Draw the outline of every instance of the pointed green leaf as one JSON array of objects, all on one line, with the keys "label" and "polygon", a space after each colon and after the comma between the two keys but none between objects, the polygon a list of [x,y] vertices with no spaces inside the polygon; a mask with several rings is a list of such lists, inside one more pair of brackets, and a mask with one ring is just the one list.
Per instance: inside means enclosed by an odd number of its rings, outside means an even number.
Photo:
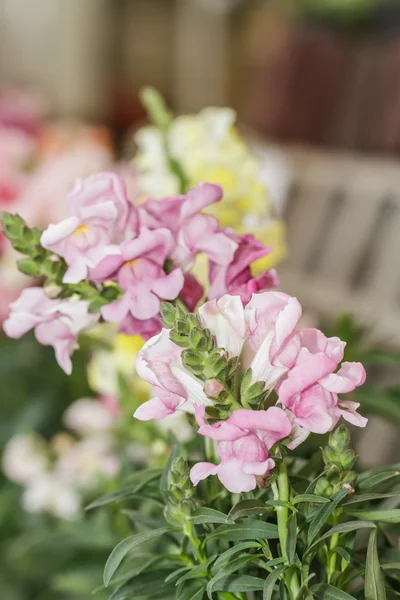
[{"label": "pointed green leaf", "polygon": [[271,508],[268,507],[264,501],[256,499],[245,499],[235,504],[229,513],[227,519],[230,521],[234,521],[252,514],[260,514],[267,512],[271,512]]},{"label": "pointed green leaf", "polygon": [[261,545],[257,542],[251,541],[243,542],[236,544],[231,548],[227,550],[219,556],[214,565],[214,568],[230,560],[233,555],[244,550],[252,548],[261,548]]},{"label": "pointed green leaf", "polygon": [[333,495],[330,504],[324,504],[316,513],[313,519],[310,524],[308,534],[308,544],[310,545],[323,527],[330,516],[344,497],[349,494],[349,489],[343,487],[340,491]]},{"label": "pointed green leaf", "polygon": [[303,502],[317,504],[325,504],[330,502],[330,500],[329,499],[322,496],[319,496],[311,494],[302,494],[295,496],[292,501],[292,504],[295,505]]},{"label": "pointed green leaf", "polygon": [[346,533],[360,529],[369,528],[376,528],[375,524],[369,521],[352,521],[340,524],[333,527],[327,532],[316,540],[309,548],[308,551],[310,551],[315,547],[322,541],[333,535],[342,533]]},{"label": "pointed green leaf", "polygon": [[350,505],[377,500],[389,498],[396,497],[400,496],[400,491],[395,492],[381,493],[372,493],[352,496],[349,500],[347,500],[342,504],[343,508]]},{"label": "pointed green leaf", "polygon": [[215,561],[217,555],[212,555],[214,556],[209,557],[205,562],[198,565],[190,568],[189,572],[186,573],[177,580],[177,586],[185,581],[192,579],[195,579],[207,577],[209,568],[211,564]]},{"label": "pointed green leaf", "polygon": [[382,510],[378,509],[374,510],[370,510],[366,510],[352,511],[345,511],[350,515],[359,518],[363,518],[368,520],[386,523],[400,523],[400,509],[394,509]]},{"label": "pointed green leaf", "polygon": [[386,600],[385,581],[380,567],[377,546],[377,530],[375,529],[370,535],[368,545],[366,561],[365,584],[364,590],[365,592],[365,600]]},{"label": "pointed green leaf", "polygon": [[264,579],[257,577],[250,576],[246,575],[232,575],[219,581],[214,587],[214,591],[223,591],[235,593],[237,592],[241,593],[242,592],[244,593],[254,591],[259,591],[263,590],[264,583]]},{"label": "pointed green leaf", "polygon": [[164,528],[161,528],[151,531],[131,536],[125,539],[118,544],[111,553],[105,565],[103,578],[105,587],[107,587],[113,575],[128,552],[129,552],[142,544],[175,530],[169,526]]},{"label": "pointed green leaf", "polygon": [[328,584],[314,584],[310,589],[314,596],[318,600],[356,600],[353,596],[335,587]]},{"label": "pointed green leaf", "polygon": [[375,473],[369,476],[366,476],[366,473],[363,473],[364,477],[360,477],[358,481],[358,488],[362,491],[366,491],[372,489],[377,486],[392,479],[398,479],[400,476],[400,472],[395,470],[388,470]]},{"label": "pointed green leaf", "polygon": [[192,523],[197,525],[201,524],[216,523],[227,523],[227,515],[217,510],[206,507],[202,507],[204,508],[199,508],[191,518]]},{"label": "pointed green leaf", "polygon": [[277,525],[257,520],[244,519],[241,523],[233,525],[229,524],[222,525],[216,529],[206,537],[206,541],[216,538],[221,541],[236,541],[262,539],[278,539],[279,535]]},{"label": "pointed green leaf", "polygon": [[186,583],[180,585],[177,590],[176,595],[176,600],[203,600],[204,595],[206,588],[206,584],[201,582],[191,582],[190,584]]},{"label": "pointed green leaf", "polygon": [[276,584],[283,573],[288,567],[286,565],[278,567],[273,571],[269,574],[265,581],[263,589],[263,600],[271,600],[274,590]]},{"label": "pointed green leaf", "polygon": [[231,575],[243,567],[250,562],[256,559],[257,555],[246,554],[238,556],[229,563],[221,568],[219,571],[209,582],[206,589],[209,599],[212,600],[212,594],[216,585],[220,580],[225,578]]}]

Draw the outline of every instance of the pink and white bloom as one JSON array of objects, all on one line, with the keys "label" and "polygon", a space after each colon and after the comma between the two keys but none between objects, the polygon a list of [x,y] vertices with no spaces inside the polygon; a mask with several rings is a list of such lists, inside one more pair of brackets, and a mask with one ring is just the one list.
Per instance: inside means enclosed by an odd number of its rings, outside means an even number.
[{"label": "pink and white bloom", "polygon": [[163,329],[159,334],[148,341],[139,352],[136,361],[136,369],[139,376],[152,385],[154,397],[140,406],[133,415],[140,420],[161,419],[178,410],[193,413],[195,404],[200,406],[213,404],[203,391],[203,384],[183,367],[181,357],[182,349],[170,340],[168,330]]},{"label": "pink and white bloom", "polygon": [[22,499],[24,509],[29,512],[34,513],[42,513],[47,512],[61,519],[72,520],[77,518],[80,514],[82,501],[81,496],[77,490],[55,473],[44,473],[32,481],[24,491]]},{"label": "pink and white bloom", "polygon": [[136,324],[134,320],[145,321],[157,317],[160,309],[160,299],[171,300],[176,299],[184,285],[184,277],[182,271],[178,267],[166,275],[163,266],[174,244],[171,232],[166,229],[160,229],[153,231],[144,229],[136,239],[122,243],[120,251],[120,261],[121,265],[117,273],[117,280],[124,293],[121,298],[103,307],[101,312],[103,317],[106,321],[120,322],[121,331],[126,331],[125,319],[129,319],[129,326]]},{"label": "pink and white bloom", "polygon": [[79,300],[68,299],[60,300],[53,300],[48,297],[42,288],[34,287],[23,290],[19,298],[10,305],[11,311],[9,318],[3,324],[4,331],[11,338],[18,339],[33,328],[36,338],[40,344],[54,346],[57,362],[68,375],[72,372],[71,356],[74,350],[78,348],[77,337],[80,332],[93,326],[97,321],[99,316],[88,313],[88,302]]},{"label": "pink and white bloom", "polygon": [[138,222],[135,216],[134,209],[128,203],[124,181],[117,174],[105,172],[90,176],[82,180],[78,180],[74,188],[67,198],[67,204],[71,216],[55,225],[50,225],[42,234],[41,242],[43,246],[65,259],[69,267],[64,277],[64,283],[76,283],[86,278],[90,269],[95,267],[104,257],[118,253],[118,248],[115,244],[119,242],[129,223],[133,233],[137,232]]},{"label": "pink and white bloom", "polygon": [[281,292],[267,292],[255,295],[244,309],[240,296],[232,296],[227,294],[218,300],[212,300],[206,303],[198,310],[203,326],[210,329],[215,337],[217,346],[225,349],[230,356],[240,356],[242,351],[253,356],[249,366],[252,370],[253,381],[264,381],[266,390],[271,390],[295,363],[300,348],[299,335],[296,328],[301,315],[301,306],[297,300]]},{"label": "pink and white bloom", "polygon": [[209,273],[211,286],[208,295],[210,299],[217,298],[227,293],[234,295],[240,295],[244,304],[249,302],[253,293],[267,290],[277,286],[279,282],[275,270],[269,271],[254,279],[251,272],[251,264],[270,253],[271,249],[255,239],[252,234],[237,235],[233,230],[224,229],[225,233],[237,244],[236,250],[232,261],[227,264],[219,264],[210,260],[210,268]]},{"label": "pink and white bloom", "polygon": [[344,362],[339,370],[335,373],[343,357],[345,343],[336,337],[328,338],[318,329],[302,329],[300,333],[300,350],[296,359],[296,363],[279,386],[278,391],[279,401],[295,415],[298,424],[308,430],[317,433],[326,433],[334,428],[341,416],[354,425],[365,427],[367,420],[356,412],[359,404],[351,401],[343,401],[339,399],[337,394],[352,392],[356,388],[364,383],[366,376],[365,370],[361,363],[351,362]]},{"label": "pink and white bloom", "polygon": [[176,265],[180,266],[185,272],[193,266],[196,255],[204,252],[215,264],[228,265],[232,260],[238,244],[227,235],[215,217],[201,212],[204,208],[221,200],[222,196],[222,190],[218,185],[203,183],[192,189],[184,196],[176,196],[164,199],[160,201],[154,200],[149,200],[140,207],[140,217],[143,224],[151,229],[166,227],[173,233],[175,239],[176,247],[171,257]]},{"label": "pink and white bloom", "polygon": [[[81,398],[70,405],[63,415],[64,424],[70,429],[81,435],[87,435],[105,432],[112,430],[116,425],[119,413],[118,409],[118,405],[115,405],[115,400],[106,398],[102,401],[94,398]],[[110,404],[113,400],[114,404]]]},{"label": "pink and white bloom", "polygon": [[272,446],[289,435],[292,428],[291,422],[283,410],[277,407],[272,407],[267,410],[255,411],[241,409],[235,410],[227,420],[210,425],[204,419],[205,408],[197,407],[196,412],[196,418],[199,425],[199,433],[218,442],[218,454],[221,460],[219,465],[206,462],[197,463],[191,470],[190,477],[193,484],[197,485],[199,481],[211,475],[217,475],[222,484],[232,493],[248,492],[256,488],[257,483],[264,484],[266,478],[275,465],[273,459],[269,458],[269,452]]}]

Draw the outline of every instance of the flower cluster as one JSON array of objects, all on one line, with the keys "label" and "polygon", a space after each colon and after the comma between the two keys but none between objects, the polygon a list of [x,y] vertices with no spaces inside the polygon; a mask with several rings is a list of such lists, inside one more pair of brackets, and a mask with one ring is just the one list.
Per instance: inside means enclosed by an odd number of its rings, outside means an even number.
[{"label": "flower cluster", "polygon": [[2,457],[2,468],[8,478],[24,487],[22,500],[24,508],[29,512],[37,513],[46,512],[62,519],[73,519],[79,516],[85,494],[98,489],[101,482],[116,477],[120,471],[121,461],[116,451],[112,433],[118,422],[118,411],[114,399],[107,397],[97,399],[82,398],[70,406],[64,414],[64,423],[71,432],[59,432],[48,442],[35,433],[19,434],[11,438],[6,445]]},{"label": "flower cluster", "polygon": [[[6,89],[0,91],[0,210],[10,210],[18,212],[31,226],[46,227],[49,223],[65,217],[65,206],[61,199],[67,194],[77,177],[84,177],[89,174],[112,166],[112,156],[110,138],[106,129],[82,124],[47,123],[44,100],[31,91],[23,89]],[[9,304],[17,298],[22,289],[32,283],[15,269],[16,254],[0,230],[0,323],[7,317]]]},{"label": "flower cluster", "polygon": [[[253,278],[251,264],[270,250],[250,235],[240,235],[229,229],[221,227],[215,217],[202,213],[203,209],[222,200],[221,188],[212,184],[202,184],[182,195],[156,200],[150,199],[137,206],[129,202],[124,179],[116,173],[104,172],[79,180],[67,198],[69,217],[44,229],[32,256],[20,266],[32,274],[47,276],[57,270],[57,276],[52,285],[27,290],[11,306],[11,315],[4,325],[7,335],[17,338],[33,327],[39,342],[55,346],[58,362],[67,373],[71,371],[70,356],[75,346],[78,333],[94,325],[101,316],[105,321],[117,324],[120,332],[133,336],[138,334],[147,339],[161,330],[160,301],[180,299],[190,310],[194,309],[205,291],[191,271],[199,254],[205,255],[209,264],[209,298],[215,298],[227,292],[239,293],[244,303],[248,302],[253,292],[270,288],[277,284],[276,272],[270,271]],[[36,239],[37,233],[26,230],[29,243],[20,245],[26,228],[7,215],[6,235],[16,240],[16,248],[29,254],[31,238]],[[85,295],[79,286],[86,282]],[[99,290],[105,293],[98,297]]]},{"label": "flower cluster", "polygon": [[[142,420],[160,419],[178,410],[194,413],[199,427],[199,433],[218,442],[219,465],[199,463],[190,471],[193,484],[214,473],[231,492],[249,491],[262,484],[275,464],[269,451],[279,441],[289,437],[288,446],[293,447],[309,432],[322,434],[332,430],[342,416],[350,423],[364,428],[367,421],[356,412],[358,403],[340,399],[338,394],[351,392],[365,381],[365,371],[361,363],[342,362],[345,344],[337,337],[328,338],[318,329],[301,329],[298,325],[303,310],[297,299],[280,292],[271,291],[253,295],[245,308],[239,296],[228,295],[207,302],[198,309],[198,316],[188,314],[186,330],[180,326],[181,318],[174,319],[171,311],[164,310],[164,320],[172,329],[165,329],[145,344],[137,358],[137,373],[153,386],[154,397],[139,407],[134,416]],[[181,338],[176,334],[181,327]]]},{"label": "flower cluster", "polygon": [[[284,230],[280,223],[272,218],[274,211],[268,191],[263,180],[261,163],[242,138],[235,126],[236,114],[232,109],[208,107],[196,114],[179,116],[173,120],[167,112],[156,126],[150,126],[139,129],[135,137],[138,150],[133,163],[138,167],[140,184],[144,192],[155,198],[161,198],[168,194],[181,193],[203,181],[220,185],[224,194],[224,202],[210,207],[209,211],[216,216],[224,226],[231,227],[240,232],[245,232],[250,228],[257,231],[257,237],[273,248],[272,253],[262,259],[257,266],[257,270],[265,270],[280,261],[285,255]],[[165,107],[158,106],[158,112],[166,111]],[[151,91],[147,90],[148,95],[151,103]]]}]

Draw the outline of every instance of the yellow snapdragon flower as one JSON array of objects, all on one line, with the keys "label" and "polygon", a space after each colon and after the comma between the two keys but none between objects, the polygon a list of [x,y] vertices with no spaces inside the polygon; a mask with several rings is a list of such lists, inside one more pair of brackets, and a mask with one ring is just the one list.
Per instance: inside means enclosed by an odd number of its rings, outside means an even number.
[{"label": "yellow snapdragon flower", "polygon": [[[282,223],[272,218],[273,209],[268,192],[260,179],[260,166],[258,160],[238,133],[235,124],[236,116],[234,111],[228,108],[206,108],[196,115],[186,115],[174,119],[169,126],[166,135],[166,143],[169,155],[180,164],[187,179],[187,188],[195,187],[201,181],[219,184],[223,189],[224,196],[221,202],[211,207],[210,212],[218,218],[222,225],[234,228],[238,232],[252,231],[264,243],[272,247],[273,252],[259,261],[255,266],[256,273],[271,268],[286,256],[285,231]],[[149,126],[138,131],[135,138],[138,148],[135,163],[140,172],[140,183],[146,193],[156,198],[181,193],[181,183],[178,175],[172,172],[169,164],[162,132],[155,127]]]}]

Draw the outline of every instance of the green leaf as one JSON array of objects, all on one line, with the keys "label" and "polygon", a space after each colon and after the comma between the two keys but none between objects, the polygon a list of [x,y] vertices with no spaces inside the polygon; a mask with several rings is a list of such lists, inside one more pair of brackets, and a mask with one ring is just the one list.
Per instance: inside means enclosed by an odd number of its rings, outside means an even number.
[{"label": "green leaf", "polygon": [[343,487],[340,491],[333,495],[330,504],[324,504],[317,512],[310,524],[308,534],[308,545],[310,546],[313,541],[324,525],[330,516],[344,497],[349,494],[349,489]]},{"label": "green leaf", "polygon": [[206,537],[206,541],[216,538],[221,541],[236,541],[262,539],[278,539],[279,535],[277,526],[263,521],[246,519],[239,524],[232,525],[228,524],[222,525],[216,529]]},{"label": "green leaf", "polygon": [[166,577],[165,582],[168,583],[176,580],[177,581],[183,573],[185,573],[191,569],[191,567],[189,566],[185,566],[179,568],[172,572]]},{"label": "green leaf", "polygon": [[267,506],[265,502],[257,499],[246,499],[241,501],[234,505],[228,515],[227,520],[230,521],[234,521],[252,514],[261,514],[272,510]]},{"label": "green leaf", "polygon": [[230,576],[223,579],[218,582],[214,587],[214,591],[224,591],[228,592],[237,593],[235,592],[244,593],[254,591],[259,591],[263,590],[264,584],[264,579],[256,577],[245,575],[238,576]]},{"label": "green leaf", "polygon": [[199,581],[194,582],[189,583],[191,584],[184,583],[179,586],[176,593],[176,600],[202,600],[206,589],[206,584]]},{"label": "green leaf", "polygon": [[400,509],[395,509],[381,510],[383,509],[370,510],[366,510],[352,511],[346,511],[346,513],[354,517],[366,519],[372,521],[387,523],[400,523]]},{"label": "green leaf", "polygon": [[113,493],[102,496],[86,506],[85,510],[90,510],[94,508],[106,505],[116,501],[120,501],[129,497],[135,494],[148,484],[158,478],[163,470],[156,468],[158,469],[148,469],[135,474],[130,480],[134,485],[124,488]]},{"label": "green leaf", "polygon": [[327,532],[316,540],[308,549],[308,551],[312,550],[316,546],[322,541],[333,535],[342,533],[346,533],[360,529],[373,528],[375,529],[376,527],[373,522],[367,521],[351,521],[344,523],[340,524],[333,527]]},{"label": "green leaf", "polygon": [[381,493],[371,493],[359,495],[355,495],[341,505],[344,508],[349,505],[365,502],[400,496],[400,491],[395,492]]},{"label": "green leaf", "polygon": [[207,594],[210,600],[212,600],[212,594],[216,585],[220,580],[225,578],[231,575],[250,562],[256,559],[257,555],[246,554],[238,556],[229,563],[220,569],[218,573],[211,579],[206,588]]},{"label": "green leaf", "polygon": [[105,587],[107,587],[113,575],[128,552],[136,548],[142,544],[175,530],[170,527],[166,527],[162,528],[140,534],[137,534],[129,537],[120,542],[114,549],[110,555],[105,565],[103,578]]},{"label": "green leaf", "polygon": [[377,486],[392,479],[396,479],[400,477],[400,472],[396,470],[387,470],[378,472],[369,476],[365,473],[359,477],[358,484],[358,488],[362,491],[366,491],[372,489]]},{"label": "green leaf", "polygon": [[214,565],[214,568],[226,562],[235,554],[244,550],[252,548],[261,548],[261,544],[257,542],[251,541],[243,542],[236,544],[231,548],[230,548],[221,554],[216,561]]},{"label": "green leaf", "polygon": [[381,564],[381,569],[386,570],[400,570],[400,563],[384,563],[386,564]]},{"label": "green leaf", "polygon": [[201,524],[216,523],[226,523],[227,519],[227,515],[217,510],[208,507],[204,507],[197,510],[191,518],[192,523],[197,525]]},{"label": "green leaf", "polygon": [[209,567],[215,560],[218,555],[214,555],[210,557],[204,562],[194,567],[191,567],[189,572],[180,577],[177,581],[177,586],[187,580],[207,577]]},{"label": "green leaf", "polygon": [[283,573],[287,568],[288,568],[286,564],[285,566],[281,566],[276,568],[275,570],[270,573],[265,581],[263,588],[263,600],[271,600],[274,590],[276,584]]},{"label": "green leaf", "polygon": [[321,504],[325,504],[330,502],[330,500],[329,499],[324,497],[311,494],[302,494],[295,496],[292,501],[292,504],[295,505],[304,502],[308,503]]},{"label": "green leaf", "polygon": [[355,598],[342,590],[328,584],[314,584],[310,589],[313,594],[317,600],[356,600]]},{"label": "green leaf", "polygon": [[287,523],[287,545],[286,547],[289,564],[293,564],[295,558],[297,539],[297,517],[294,511],[289,517]]},{"label": "green leaf", "polygon": [[381,571],[378,554],[377,543],[377,530],[375,529],[370,535],[368,545],[366,561],[365,584],[364,590],[365,592],[365,600],[386,600],[386,595],[384,578]]},{"label": "green leaf", "polygon": [[130,600],[136,598],[142,598],[151,594],[151,598],[165,598],[168,594],[168,592],[173,590],[172,586],[169,587],[164,581],[170,572],[170,570],[165,569],[161,569],[156,571],[150,571],[142,573],[131,580],[125,583],[114,591],[108,600]]}]

